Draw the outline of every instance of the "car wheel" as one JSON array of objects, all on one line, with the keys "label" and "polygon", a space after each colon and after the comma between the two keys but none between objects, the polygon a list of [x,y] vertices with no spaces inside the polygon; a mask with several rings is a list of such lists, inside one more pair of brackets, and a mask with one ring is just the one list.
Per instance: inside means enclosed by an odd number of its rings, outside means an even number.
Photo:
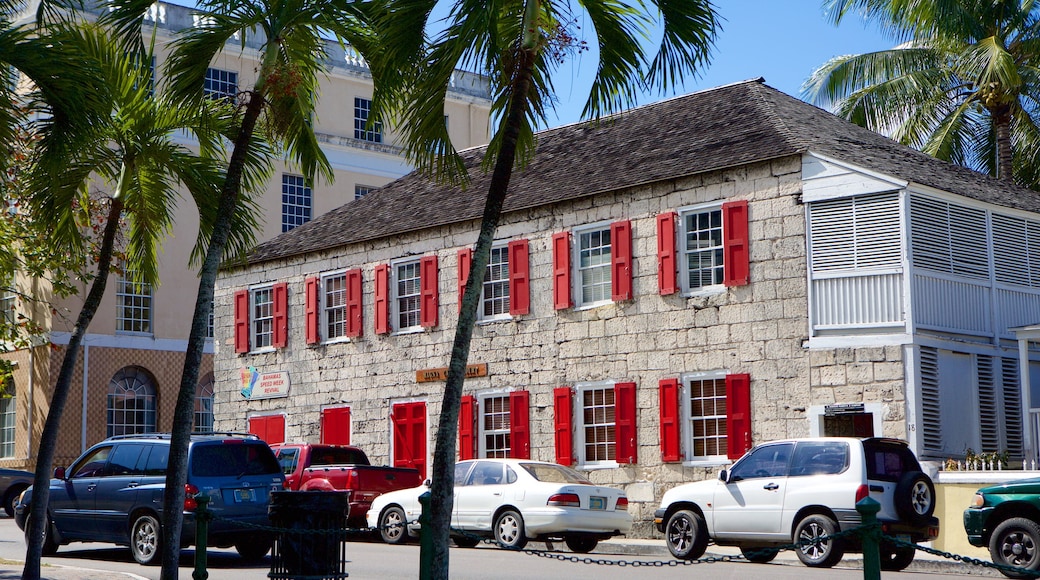
[{"label": "car wheel", "polygon": [[747,547],[741,546],[740,551],[744,558],[753,563],[766,563],[770,562],[776,558],[778,554],[778,550],[764,547]]},{"label": "car wheel", "polygon": [[453,536],[452,539],[456,546],[463,548],[472,548],[478,545],[480,541],[480,538],[471,536]]},{"label": "car wheel", "polygon": [[404,510],[397,506],[391,506],[384,510],[379,519],[379,532],[383,541],[389,544],[402,544],[408,541],[408,534],[406,526],[406,516]]},{"label": "car wheel", "polygon": [[930,478],[922,472],[912,471],[903,474],[896,486],[894,503],[898,514],[914,525],[921,525],[926,524],[933,514],[936,506],[936,498],[934,485]]},{"label": "car wheel", "polygon": [[525,534],[524,524],[522,516],[518,512],[511,510],[507,510],[499,514],[495,521],[494,525],[495,539],[502,547],[515,550],[523,549],[526,545],[528,540]]},{"label": "car wheel", "polygon": [[13,517],[14,515],[15,505],[19,496],[28,486],[22,485],[14,486],[8,489],[3,499],[3,508],[8,517]]},{"label": "car wheel", "polygon": [[[47,556],[54,555],[58,550],[58,544],[53,538],[51,531],[51,524],[49,523],[45,526],[44,537],[42,548],[42,555]],[[27,546],[30,542],[29,531],[29,514],[27,513],[26,527],[25,532],[25,539]]]},{"label": "car wheel", "polygon": [[837,522],[826,516],[818,514],[813,514],[802,519],[797,526],[794,535],[794,541],[800,545],[796,551],[798,557],[806,566],[827,568],[832,567],[840,561],[844,554],[844,548],[843,543],[840,539],[832,538],[821,540],[819,538],[832,535],[838,532]]},{"label": "car wheel", "polygon": [[595,549],[599,542],[596,538],[585,536],[567,536],[565,539],[565,543],[569,550],[576,553],[589,553]]},{"label": "car wheel", "polygon": [[131,529],[130,545],[134,560],[143,565],[154,565],[159,564],[161,560],[162,534],[159,522],[153,515],[145,514],[139,516],[135,519]]},{"label": "car wheel", "polygon": [[[1010,518],[997,525],[992,534],[989,547],[991,556],[994,563],[1032,570],[1040,570],[1040,525],[1032,520],[1025,518]],[[1033,578],[1032,574],[1018,574],[1001,568],[1001,573],[1010,578]]]},{"label": "car wheel", "polygon": [[880,545],[880,568],[884,571],[901,571],[908,567],[912,562],[916,554],[916,548],[908,546],[896,546],[883,541]]},{"label": "car wheel", "polygon": [[668,549],[675,558],[683,560],[694,560],[703,555],[708,545],[708,537],[703,516],[690,510],[680,510],[671,515],[666,524],[665,532]]},{"label": "car wheel", "polygon": [[263,534],[257,534],[248,536],[240,541],[235,543],[234,546],[239,555],[245,560],[253,562],[261,560],[271,549],[273,545],[273,537]]}]

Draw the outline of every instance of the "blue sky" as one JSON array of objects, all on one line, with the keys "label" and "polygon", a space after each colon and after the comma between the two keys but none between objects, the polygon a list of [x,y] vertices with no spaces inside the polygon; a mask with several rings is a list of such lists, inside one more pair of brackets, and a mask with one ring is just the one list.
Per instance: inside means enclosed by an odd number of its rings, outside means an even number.
[{"label": "blue sky", "polygon": [[[894,43],[885,38],[875,27],[856,17],[847,18],[840,26],[834,26],[824,16],[821,0],[715,0],[716,9],[724,19],[711,64],[698,79],[687,79],[685,86],[665,96],[656,94],[644,95],[639,104],[655,102],[673,94],[682,94],[763,76],[767,84],[793,96],[799,96],[802,83],[814,69],[834,56],[863,53],[890,48]],[[578,121],[591,82],[594,60],[587,55],[577,63],[574,83],[555,82],[559,98],[556,119],[550,117],[549,127]],[[563,74],[557,78],[564,79],[569,75]]]}]

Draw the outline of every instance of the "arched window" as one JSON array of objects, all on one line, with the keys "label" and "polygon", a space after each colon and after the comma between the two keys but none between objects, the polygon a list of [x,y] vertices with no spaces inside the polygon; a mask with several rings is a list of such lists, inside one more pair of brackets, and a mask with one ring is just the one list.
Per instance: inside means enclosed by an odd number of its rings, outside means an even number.
[{"label": "arched window", "polygon": [[207,432],[213,430],[213,420],[214,376],[211,371],[201,379],[196,388],[194,402],[193,432]]},{"label": "arched window", "polygon": [[155,432],[157,420],[156,410],[157,408],[155,379],[145,370],[138,367],[124,367],[110,381],[107,399],[107,436]]}]

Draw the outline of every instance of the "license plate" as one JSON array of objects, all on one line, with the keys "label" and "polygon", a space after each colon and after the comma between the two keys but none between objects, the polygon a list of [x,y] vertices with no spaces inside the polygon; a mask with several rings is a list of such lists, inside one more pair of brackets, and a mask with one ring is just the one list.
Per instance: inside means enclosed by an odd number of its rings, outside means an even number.
[{"label": "license plate", "polygon": [[606,497],[591,496],[590,499],[590,510],[606,510]]},{"label": "license plate", "polygon": [[251,502],[255,502],[255,490],[250,488],[245,489],[234,489],[234,498],[236,503]]},{"label": "license plate", "polygon": [[898,534],[897,536],[896,534],[896,539],[902,542],[909,543],[911,543],[911,537],[910,535],[902,534]]}]

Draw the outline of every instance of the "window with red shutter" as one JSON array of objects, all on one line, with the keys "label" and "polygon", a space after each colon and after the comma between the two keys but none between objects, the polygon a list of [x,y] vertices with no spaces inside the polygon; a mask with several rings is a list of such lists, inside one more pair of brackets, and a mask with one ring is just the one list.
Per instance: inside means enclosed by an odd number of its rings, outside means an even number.
[{"label": "window with red shutter", "polygon": [[510,297],[510,315],[515,316],[530,314],[530,285],[529,244],[527,239],[512,240],[508,245],[509,265]]},{"label": "window with red shutter", "polygon": [[615,383],[615,415],[616,461],[620,464],[633,464],[637,462],[636,400],[636,383]]},{"label": "window with red shutter", "polygon": [[234,298],[234,344],[236,353],[246,353],[250,350],[249,339],[249,333],[250,329],[249,322],[249,294],[248,290],[235,291]]},{"label": "window with red shutter", "polygon": [[511,448],[510,457],[524,459],[530,459],[529,396],[529,391],[515,391],[510,393],[510,440]]},{"label": "window with red shutter", "polygon": [[375,332],[378,334],[387,334],[391,332],[390,319],[390,296],[389,281],[390,267],[386,264],[380,264],[375,267],[374,278],[374,310]]},{"label": "window with red shutter", "polygon": [[571,269],[570,232],[559,232],[553,235],[553,300],[555,309],[565,309],[572,307],[571,281],[570,283]]},{"label": "window with red shutter", "polygon": [[458,266],[457,270],[458,292],[458,301],[459,311],[461,311],[465,289],[470,271],[472,262],[472,257],[473,253],[471,248],[465,248],[458,251]]},{"label": "window with red shutter", "polygon": [[438,322],[438,260],[436,255],[422,257],[420,261],[420,325],[427,328],[437,327]]},{"label": "window with red shutter", "polygon": [[631,300],[633,296],[632,285],[633,278],[632,269],[632,240],[631,223],[627,220],[611,223],[611,266],[612,300],[616,302],[621,301]]},{"label": "window with red shutter", "polygon": [[745,200],[723,203],[722,208],[724,243],[723,241],[724,281],[725,286],[737,286],[749,284],[749,245],[748,202]]},{"label": "window with red shutter", "polygon": [[305,338],[307,344],[314,344],[320,342],[320,334],[319,330],[320,322],[320,283],[318,277],[308,277],[305,281]]},{"label": "window with red shutter", "polygon": [[288,328],[288,314],[287,283],[277,283],[272,286],[273,300],[273,311],[272,346],[275,348],[283,348],[287,346]]},{"label": "window with red shutter", "polygon": [[572,391],[570,387],[559,387],[554,390],[554,434],[556,458],[557,463],[570,466],[574,464],[572,425]]},{"label": "window with red shutter", "polygon": [[658,276],[659,292],[662,296],[673,294],[678,291],[677,274],[676,220],[677,216],[676,212],[668,212],[657,215]]},{"label": "window with red shutter", "polygon": [[285,440],[285,418],[283,414],[273,415],[255,416],[249,418],[249,432],[257,436],[266,443],[271,444],[283,443]]},{"label": "window with red shutter", "polygon": [[459,423],[458,431],[459,437],[459,460],[475,459],[476,455],[476,450],[474,433],[475,421],[475,410],[476,404],[475,397],[471,395],[465,395],[461,397],[461,402],[458,419]]},{"label": "window with red shutter", "polygon": [[727,450],[729,459],[739,459],[751,446],[751,413],[750,390],[750,375],[745,374],[726,375],[727,413]]},{"label": "window with red shutter", "polygon": [[682,459],[680,450],[681,432],[679,417],[679,383],[677,378],[667,378],[659,381],[660,443],[662,458],[662,462],[676,462]]},{"label": "window with red shutter", "polygon": [[363,280],[361,269],[352,269],[345,272],[345,333],[348,338],[354,338],[362,336],[363,330],[362,286]]},{"label": "window with red shutter", "polygon": [[407,467],[419,469],[421,479],[426,479],[426,407],[424,402],[394,403],[391,410],[391,418],[393,430],[393,466],[398,467]]},{"label": "window with red shutter", "polygon": [[322,409],[321,413],[320,436],[320,442],[324,444],[337,445],[350,445],[350,407],[334,407]]}]

